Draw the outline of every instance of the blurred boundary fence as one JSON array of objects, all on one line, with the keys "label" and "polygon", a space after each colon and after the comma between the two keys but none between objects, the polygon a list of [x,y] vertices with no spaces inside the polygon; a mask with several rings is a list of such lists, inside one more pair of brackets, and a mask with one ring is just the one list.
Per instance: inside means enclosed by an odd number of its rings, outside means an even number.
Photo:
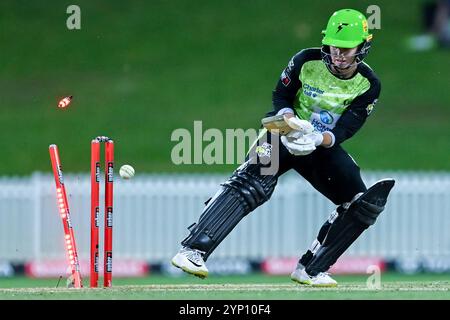
[{"label": "blurred boundary fence", "polygon": [[[178,250],[180,241],[188,234],[187,226],[196,221],[201,213],[205,201],[216,192],[219,184],[227,179],[227,175],[167,175],[141,175],[131,180],[116,179],[114,189],[114,232],[113,236],[114,258],[133,259],[143,259],[153,262],[163,262],[169,260]],[[409,258],[450,256],[450,173],[390,172],[364,172],[363,177],[368,187],[380,178],[391,177],[397,180],[385,210],[375,225],[369,228],[345,254],[355,256],[377,256],[387,258]],[[289,173],[281,178],[271,200],[247,216],[214,253],[214,257],[242,257],[255,259],[298,256],[310,245],[322,224],[334,208],[333,204],[311,187],[305,180],[294,173]],[[28,177],[0,177],[0,260],[22,262],[31,260],[60,259],[65,256],[62,223],[57,211],[54,180],[50,174],[36,173]],[[88,173],[78,174],[66,174],[65,180],[80,259],[89,259],[90,219],[90,179]],[[104,210],[101,206],[101,227],[103,228]]]}]

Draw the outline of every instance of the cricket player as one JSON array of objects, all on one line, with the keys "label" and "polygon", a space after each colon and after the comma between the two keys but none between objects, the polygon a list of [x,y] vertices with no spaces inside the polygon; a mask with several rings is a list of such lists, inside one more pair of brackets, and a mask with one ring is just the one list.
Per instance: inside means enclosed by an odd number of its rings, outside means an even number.
[{"label": "cricket player", "polygon": [[[373,70],[363,62],[371,46],[372,36],[369,32],[366,17],[354,9],[343,9],[333,13],[323,33],[322,47],[304,49],[293,56],[284,69],[273,93],[273,109],[262,122],[267,129],[267,142],[259,145],[256,157],[278,157],[279,167],[275,174],[261,174],[262,161],[254,161],[249,157],[220,188],[207,203],[198,221],[189,227],[190,233],[181,243],[182,247],[172,260],[172,264],[188,273],[204,278],[209,274],[205,262],[214,250],[244,217],[271,197],[279,177],[292,168],[306,179],[315,189],[335,204],[336,208],[320,229],[310,248],[300,258],[296,268],[291,275],[291,279],[300,284],[316,286],[336,286],[337,282],[326,272],[346,250],[369,226],[373,225],[384,208],[390,191],[395,183],[393,179],[383,179],[367,189],[361,177],[359,166],[340,144],[353,137],[371,114],[380,94],[380,82]],[[279,150],[272,150],[273,139],[279,139]],[[297,204],[299,215],[302,210],[302,202]]]}]

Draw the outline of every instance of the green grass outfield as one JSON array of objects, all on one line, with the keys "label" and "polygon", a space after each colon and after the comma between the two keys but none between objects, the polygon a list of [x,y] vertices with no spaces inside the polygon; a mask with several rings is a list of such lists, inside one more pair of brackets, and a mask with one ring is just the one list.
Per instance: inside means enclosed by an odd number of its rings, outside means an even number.
[{"label": "green grass outfield", "polygon": [[[0,149],[2,153],[2,175],[27,175],[35,171],[51,172],[47,147],[53,143],[58,144],[65,172],[89,171],[90,141],[97,135],[107,135],[115,139],[117,167],[128,162],[137,172],[230,172],[238,165],[175,165],[171,160],[171,150],[177,143],[171,141],[171,133],[178,128],[186,128],[192,133],[194,120],[203,120],[203,129],[217,128],[223,132],[228,128],[259,128],[261,118],[271,107],[271,93],[290,58],[301,49],[320,45],[321,33],[334,10],[349,6],[365,12],[369,5],[379,5],[381,10],[381,30],[374,30],[373,46],[367,59],[382,81],[381,97],[369,120],[354,139],[343,144],[363,170],[450,170],[450,140],[446,133],[450,132],[450,96],[448,88],[449,51],[409,52],[404,44],[408,37],[421,33],[421,0],[403,1],[373,0],[308,1],[304,0],[212,1],[159,0],[126,2],[118,0],[77,0],[81,10],[81,30],[69,31],[66,26],[68,1],[54,0],[41,1],[5,0],[0,2],[0,19],[3,61],[0,76]],[[56,106],[59,98],[71,94],[75,97],[69,108],[60,111]]]},{"label": "green grass outfield", "polygon": [[[187,276],[179,277],[170,277],[155,275],[145,278],[113,279],[113,288],[107,289],[68,289],[64,287],[65,281],[61,280],[57,289],[58,279],[31,279],[23,277],[7,278],[0,279],[0,299],[16,300],[27,299],[37,300],[98,299],[144,300],[148,299],[171,300],[199,299],[204,300],[237,300],[241,299],[252,300],[292,300],[323,299],[327,300],[336,299],[433,299],[450,299],[450,274],[430,274],[404,275],[393,273],[381,274],[381,290],[371,290],[366,287],[367,275],[344,275],[334,277],[339,283],[338,288],[315,288],[299,285],[291,281],[288,276],[270,276],[259,274],[254,274],[246,276],[211,276],[207,279],[203,280]],[[87,278],[83,283],[88,284]]]}]

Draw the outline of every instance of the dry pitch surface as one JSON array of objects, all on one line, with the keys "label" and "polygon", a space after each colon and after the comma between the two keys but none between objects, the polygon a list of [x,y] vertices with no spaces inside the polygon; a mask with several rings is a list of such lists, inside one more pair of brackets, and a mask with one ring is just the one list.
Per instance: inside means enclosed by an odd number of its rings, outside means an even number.
[{"label": "dry pitch surface", "polygon": [[[100,288],[94,289],[85,288],[81,289],[69,289],[61,287],[56,288],[44,287],[0,288],[0,299],[11,299],[15,300],[28,299],[48,299],[52,300],[83,299],[100,299],[107,300],[111,299],[132,300],[152,299],[163,300],[194,300],[198,299],[205,300],[237,300],[242,299],[261,300],[347,299],[443,299],[450,300],[450,280],[445,280],[447,276],[443,275],[439,277],[431,277],[430,281],[424,281],[423,276],[418,277],[417,281],[392,281],[397,277],[391,276],[381,283],[381,288],[368,288],[363,278],[354,278],[344,277],[338,278],[339,284],[337,288],[314,288],[306,286],[301,286],[289,281],[284,277],[254,276],[250,278],[244,277],[224,277],[216,278],[216,283],[210,279],[211,284],[185,278],[181,279],[159,278],[157,282],[163,282],[156,284],[140,284],[126,285],[120,283],[109,289]],[[148,281],[155,280],[155,276],[144,279]],[[182,282],[191,281],[195,283],[167,283],[170,282]],[[262,283],[269,278],[271,283]],[[243,283],[236,283],[240,279]],[[405,278],[400,276],[399,280]],[[248,283],[249,278],[252,283]],[[126,282],[125,278],[121,281]]]}]

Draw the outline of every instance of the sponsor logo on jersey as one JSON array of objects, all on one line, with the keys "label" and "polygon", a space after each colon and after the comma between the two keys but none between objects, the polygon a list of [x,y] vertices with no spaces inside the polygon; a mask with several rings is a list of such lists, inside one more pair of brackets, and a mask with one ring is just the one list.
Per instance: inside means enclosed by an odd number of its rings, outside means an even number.
[{"label": "sponsor logo on jersey", "polygon": [[328,124],[332,124],[334,120],[333,116],[327,111],[326,110],[322,110],[320,113],[320,119],[323,123]]},{"label": "sponsor logo on jersey", "polygon": [[316,87],[314,87],[306,83],[304,84],[303,85],[303,90],[304,94],[313,98],[315,98],[319,95],[321,95],[325,92],[324,91]]},{"label": "sponsor logo on jersey", "polygon": [[284,70],[281,75],[281,81],[283,84],[283,85],[287,87],[290,84],[291,80],[287,72],[285,71],[287,70]]},{"label": "sponsor logo on jersey", "polygon": [[316,119],[312,119],[311,123],[317,131],[321,132],[328,131],[331,129],[331,128],[323,124],[319,121]]},{"label": "sponsor logo on jersey", "polygon": [[295,58],[293,58],[289,61],[288,66],[287,68],[289,72],[291,72],[293,67],[294,67],[294,63],[293,59]]}]

